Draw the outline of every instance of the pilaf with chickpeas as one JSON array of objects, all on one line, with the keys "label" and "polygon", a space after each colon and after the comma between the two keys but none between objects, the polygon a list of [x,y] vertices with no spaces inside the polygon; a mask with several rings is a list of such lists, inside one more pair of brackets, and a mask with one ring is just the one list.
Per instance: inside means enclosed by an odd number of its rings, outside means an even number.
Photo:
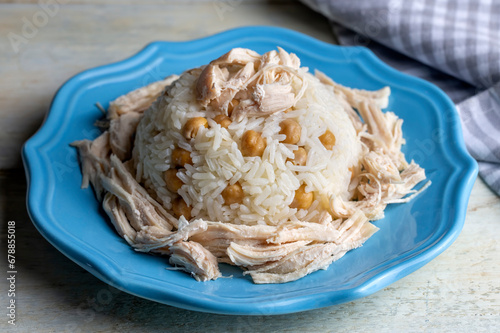
[{"label": "pilaf with chickpeas", "polygon": [[412,188],[426,178],[424,170],[412,161],[408,164],[401,150],[403,144],[402,121],[393,112],[381,112],[388,105],[389,87],[376,91],[352,89],[338,84],[321,72],[311,74],[306,67],[300,67],[300,58],[280,48],[261,55],[249,49],[236,48],[202,67],[191,69],[121,96],[109,105],[107,129],[95,141],[83,140],[72,143],[80,151],[84,187],[91,183],[108,216],[119,234],[137,251],[166,255],[171,263],[201,281],[218,279],[221,275],[218,263],[240,266],[257,283],[281,283],[296,280],[319,269],[325,269],[349,250],[359,247],[379,229],[369,221],[382,218],[387,204],[406,202],[418,193]]}]

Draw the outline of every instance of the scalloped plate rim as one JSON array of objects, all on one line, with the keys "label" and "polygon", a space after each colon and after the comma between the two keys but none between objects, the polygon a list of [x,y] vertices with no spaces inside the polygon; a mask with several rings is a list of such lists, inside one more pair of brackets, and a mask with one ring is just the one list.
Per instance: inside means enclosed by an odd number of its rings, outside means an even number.
[{"label": "scalloped plate rim", "polygon": [[[32,166],[35,162],[43,162],[43,148],[50,147],[51,142],[57,141],[57,134],[53,135],[52,122],[59,120],[63,109],[57,105],[70,98],[68,94],[88,81],[125,70],[130,70],[136,66],[140,68],[161,55],[162,49],[187,48],[201,49],[202,45],[217,42],[233,42],[235,38],[262,38],[277,41],[273,34],[285,35],[287,41],[294,40],[323,49],[346,49],[355,50],[352,61],[358,61],[363,66],[367,62],[379,71],[392,75],[388,80],[401,79],[428,88],[443,105],[454,110],[453,104],[445,94],[431,83],[409,76],[390,67],[377,58],[370,50],[360,47],[345,47],[328,44],[303,34],[283,28],[257,26],[238,28],[195,40],[171,42],[159,41],[150,43],[135,55],[117,62],[83,71],[66,81],[58,91],[53,99],[50,110],[40,129],[24,144],[22,155],[28,181],[28,190],[27,203],[29,215],[39,232],[55,247],[72,260],[105,282],[131,294],[163,303],[192,310],[226,314],[281,314],[302,311],[346,302],[369,295],[413,272],[434,258],[447,248],[457,237],[463,226],[468,198],[477,174],[477,164],[467,153],[463,140],[458,115],[455,110],[449,130],[453,137],[455,143],[446,145],[453,150],[453,160],[461,163],[462,168],[454,167],[454,174],[461,171],[462,179],[456,185],[455,199],[460,208],[455,217],[452,227],[431,247],[412,256],[413,252],[406,254],[411,258],[390,267],[354,288],[338,291],[302,295],[290,299],[286,298],[272,301],[249,302],[248,297],[238,303],[232,298],[224,298],[209,300],[196,300],[188,299],[180,292],[172,291],[160,294],[168,298],[151,296],[155,286],[144,286],[137,281],[142,277],[119,267],[106,258],[90,256],[88,250],[95,252],[89,246],[87,251],[75,249],[67,242],[57,237],[57,230],[52,229],[53,222],[42,208],[37,205],[36,199],[40,198],[41,186],[33,183],[42,172]],[[326,57],[322,61],[334,61]],[[38,155],[35,148],[40,148]],[[414,89],[406,88],[414,93]],[[238,309],[233,308],[238,304]]]}]

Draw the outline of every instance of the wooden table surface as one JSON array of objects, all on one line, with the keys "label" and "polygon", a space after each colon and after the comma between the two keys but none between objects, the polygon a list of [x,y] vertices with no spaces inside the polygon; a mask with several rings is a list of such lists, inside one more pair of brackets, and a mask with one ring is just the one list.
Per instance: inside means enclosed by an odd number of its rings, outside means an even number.
[{"label": "wooden table surface", "polygon": [[[0,331],[27,332],[227,332],[382,332],[500,332],[500,199],[479,180],[475,183],[470,200],[464,229],[454,244],[436,259],[419,270],[375,294],[346,304],[296,314],[275,316],[227,316],[193,312],[151,302],[111,288],[72,262],[50,245],[31,224],[25,208],[26,185],[20,158],[20,146],[39,126],[58,87],[66,80],[82,70],[127,58],[153,40],[186,40],[209,35],[232,27],[250,25],[271,25],[291,28],[328,42],[335,42],[327,20],[295,1],[180,1],[158,0],[141,1],[95,0],[90,1],[48,0],[42,1],[26,0],[22,1],[0,1],[0,166],[0,219],[3,274],[0,293]],[[16,327],[7,323],[8,290],[7,273],[7,221],[16,221],[16,261],[18,273],[16,277]],[[42,3],[53,3],[48,8]]]}]

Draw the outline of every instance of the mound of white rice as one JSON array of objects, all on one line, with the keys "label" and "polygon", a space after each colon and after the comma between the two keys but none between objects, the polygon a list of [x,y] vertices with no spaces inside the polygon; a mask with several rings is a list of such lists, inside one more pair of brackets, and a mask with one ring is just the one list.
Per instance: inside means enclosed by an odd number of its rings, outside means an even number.
[{"label": "mound of white rice", "polygon": [[[291,220],[316,221],[322,210],[328,209],[328,200],[333,194],[348,200],[351,195],[348,189],[351,178],[350,168],[359,164],[362,148],[361,142],[348,116],[340,104],[332,88],[324,85],[304,68],[298,69],[307,88],[301,98],[289,112],[279,112],[266,116],[247,116],[241,122],[233,121],[226,130],[213,120],[219,112],[209,107],[204,107],[197,101],[195,86],[202,67],[185,73],[147,110],[137,129],[133,154],[137,172],[136,177],[167,210],[171,210],[173,201],[179,194],[191,209],[193,218],[250,225],[257,224],[275,225]],[[178,170],[177,176],[184,184],[175,194],[167,190],[163,172],[174,167],[171,158],[172,152],[177,146],[191,152],[192,164]],[[241,151],[241,138],[246,130],[253,130],[261,133],[267,144],[262,157],[244,157]],[[295,119],[302,127],[300,141],[296,144],[281,143],[286,136],[280,133],[280,123],[285,119]],[[308,209],[290,208],[295,192],[302,184],[306,184],[306,192],[314,192],[314,201]],[[182,134],[183,125],[192,117],[205,117],[208,121],[208,128],[201,127],[194,138],[186,139]],[[243,202],[226,205],[221,194],[226,187],[237,182],[241,184],[244,194]],[[295,166],[288,160],[300,146],[308,152],[306,166]],[[318,138],[328,130],[334,134],[336,140],[334,148],[328,151]],[[299,89],[297,85],[292,85],[293,89]]]}]

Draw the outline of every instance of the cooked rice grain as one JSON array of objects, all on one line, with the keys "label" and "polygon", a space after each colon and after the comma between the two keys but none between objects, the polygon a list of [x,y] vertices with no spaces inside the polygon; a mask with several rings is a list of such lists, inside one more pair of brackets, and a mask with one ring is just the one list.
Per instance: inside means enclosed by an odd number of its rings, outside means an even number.
[{"label": "cooked rice grain", "polygon": [[[324,85],[315,77],[304,71],[300,73],[307,85],[302,96],[297,102],[294,109],[288,112],[278,112],[267,117],[251,116],[243,118],[240,122],[234,121],[225,129],[212,120],[217,113],[209,106],[205,108],[200,105],[195,96],[198,69],[183,74],[146,112],[137,129],[133,154],[137,172],[135,177],[158,197],[166,208],[170,208],[170,202],[179,194],[192,209],[193,216],[207,220],[249,225],[263,223],[274,225],[291,220],[313,220],[319,216],[320,198],[329,198],[334,195],[346,199],[351,195],[348,188],[350,177],[349,166],[358,165],[362,151],[362,145],[350,120],[331,88]],[[192,165],[186,165],[187,170],[177,173],[185,185],[176,194],[166,191],[162,175],[164,171],[174,167],[170,158],[171,152],[176,146],[191,152]],[[249,130],[259,131],[267,142],[262,157],[244,157],[240,149],[242,135]],[[308,211],[288,208],[301,184],[307,184],[307,190],[314,191],[315,199]],[[293,119],[301,125],[301,137],[296,145],[282,143],[286,136],[280,133],[280,123],[285,119]],[[245,198],[242,204],[225,205],[221,194],[225,186],[241,183]],[[201,127],[194,139],[186,140],[181,133],[182,127],[192,117],[207,117],[209,128]],[[294,151],[303,146],[308,152],[306,166],[296,166],[286,160],[294,158]],[[327,150],[318,138],[328,129],[335,135],[336,143],[332,150]],[[294,84],[294,89],[300,89],[300,85]]]}]

